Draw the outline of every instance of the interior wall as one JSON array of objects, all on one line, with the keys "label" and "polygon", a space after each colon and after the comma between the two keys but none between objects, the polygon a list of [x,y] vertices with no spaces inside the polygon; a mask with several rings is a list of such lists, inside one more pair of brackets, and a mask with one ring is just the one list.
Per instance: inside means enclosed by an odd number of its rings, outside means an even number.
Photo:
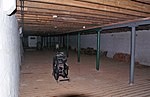
[{"label": "interior wall", "polygon": [[[95,34],[90,34],[88,35],[81,35],[81,48],[85,48],[90,47],[96,49],[97,41],[97,35]],[[69,37],[70,41],[69,39],[69,44],[73,50],[74,49],[77,48],[77,35],[72,35]]]},{"label": "interior wall", "polygon": [[20,59],[20,43],[19,39],[20,39],[19,35],[17,19],[16,19],[15,15],[7,16],[0,8],[0,97],[18,97],[19,79],[19,73]]},{"label": "interior wall", "polygon": [[[114,33],[101,34],[101,45],[100,47],[102,51],[106,51],[108,52],[107,55],[108,57],[113,58],[114,54],[117,53],[126,53],[130,54],[130,45],[131,33],[129,30],[128,32]],[[137,31],[136,34],[136,48],[135,53],[136,61],[137,61],[142,64],[150,66],[150,37],[150,30],[143,30],[141,31]],[[81,48],[84,48],[91,47],[95,49],[96,49],[97,41],[97,35],[95,34],[92,34],[88,35],[81,35]],[[77,48],[77,35],[72,35],[74,36],[70,36],[70,45],[72,49],[73,49]]]}]

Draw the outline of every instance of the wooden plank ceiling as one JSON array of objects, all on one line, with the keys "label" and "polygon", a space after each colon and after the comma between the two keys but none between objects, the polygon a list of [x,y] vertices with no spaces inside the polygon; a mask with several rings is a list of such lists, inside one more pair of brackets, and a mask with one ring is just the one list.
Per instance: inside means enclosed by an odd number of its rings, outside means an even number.
[{"label": "wooden plank ceiling", "polygon": [[102,26],[108,24],[114,23],[131,20],[135,20],[137,19],[150,17],[150,0],[24,0],[24,9],[22,17],[21,14],[21,5],[19,0],[17,2],[17,16],[19,24],[21,25],[22,19],[23,17],[24,27],[24,33],[34,33],[34,34],[38,33],[57,34],[75,31],[97,26]]}]

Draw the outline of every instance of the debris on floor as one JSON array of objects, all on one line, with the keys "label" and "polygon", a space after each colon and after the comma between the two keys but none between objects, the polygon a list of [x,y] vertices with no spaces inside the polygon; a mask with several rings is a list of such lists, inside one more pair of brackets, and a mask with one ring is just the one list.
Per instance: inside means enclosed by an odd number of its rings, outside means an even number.
[{"label": "debris on floor", "polygon": [[113,57],[113,59],[121,62],[125,62],[129,63],[130,61],[130,54],[120,53],[116,53]]}]

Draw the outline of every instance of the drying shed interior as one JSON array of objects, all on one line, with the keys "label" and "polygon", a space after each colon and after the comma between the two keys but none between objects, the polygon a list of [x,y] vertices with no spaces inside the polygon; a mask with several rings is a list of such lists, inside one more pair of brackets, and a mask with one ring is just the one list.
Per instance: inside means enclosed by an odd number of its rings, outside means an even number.
[{"label": "drying shed interior", "polygon": [[[0,71],[0,97],[150,97],[150,30],[150,0],[6,0],[1,0],[0,3],[0,63],[1,66]],[[53,76],[54,63],[53,58],[58,50],[56,50],[57,47],[66,55],[69,68],[69,74],[70,82],[66,81],[62,81],[56,82]]]}]

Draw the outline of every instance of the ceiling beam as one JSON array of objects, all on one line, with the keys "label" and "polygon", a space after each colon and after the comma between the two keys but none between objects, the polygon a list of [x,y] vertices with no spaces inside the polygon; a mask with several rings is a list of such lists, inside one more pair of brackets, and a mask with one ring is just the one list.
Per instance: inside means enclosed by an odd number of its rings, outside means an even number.
[{"label": "ceiling beam", "polygon": [[[96,4],[89,3],[76,1],[72,0],[62,0],[64,1],[58,0],[50,0],[52,1],[46,0],[27,0],[25,3],[25,5],[27,5],[35,7],[40,6],[38,7],[44,8],[42,7],[49,8],[54,8],[52,9],[56,8],[55,9],[59,8],[60,10],[60,8],[66,10],[71,10],[66,8],[67,6],[70,7],[72,8],[70,9],[76,8],[85,9],[94,10],[107,12],[112,13],[129,15],[138,16],[148,17],[150,15],[149,13],[141,12],[134,11],[125,9],[116,8],[108,6]],[[55,5],[60,6],[58,7],[54,7]],[[148,10],[147,12],[149,12]]]},{"label": "ceiling beam", "polygon": [[150,5],[150,1],[148,0],[130,0],[137,3],[145,4],[149,6]]},{"label": "ceiling beam", "polygon": [[[75,0],[73,1],[77,1],[91,3],[102,5],[108,6],[121,9],[130,10],[140,12],[149,13],[150,15],[150,6],[148,5],[146,5],[140,4],[136,2],[132,2],[133,0]],[[135,1],[139,1],[144,2],[144,0],[140,1],[142,0],[134,0]],[[148,2],[149,0],[146,1]]]},{"label": "ceiling beam", "polygon": [[[40,10],[36,11],[38,10],[34,10],[28,11],[30,10],[26,11],[25,10],[24,14],[28,14],[37,15],[38,16],[39,15],[43,15],[51,17],[54,15],[58,15],[58,17],[65,16],[79,17],[83,17],[96,18],[104,19],[117,20],[115,19],[120,20],[126,20],[131,19],[135,19],[137,18],[129,17],[123,17],[117,16],[119,17],[105,15],[97,14],[96,14],[81,13],[80,11],[80,13],[74,12],[67,12],[69,13],[65,12],[58,11],[60,12],[58,12],[50,10],[51,11]],[[17,13],[19,16],[20,12],[19,9]]]},{"label": "ceiling beam", "polygon": [[[124,17],[133,18],[144,18],[143,16],[139,16],[133,15],[130,14],[130,15],[125,14],[115,13],[103,11],[95,10],[87,9],[83,9],[75,7],[73,8],[69,6],[52,5],[50,5],[50,7],[46,7],[46,5],[47,5],[49,6],[48,4],[44,4],[43,5],[42,7],[40,3],[36,3],[36,4],[32,2],[31,1],[31,5],[36,5],[34,6],[25,5],[25,11],[35,11],[39,12],[37,11],[42,12],[40,11],[44,12],[42,11],[47,12],[52,12],[54,13],[55,11],[55,14],[63,13],[64,14],[74,14],[72,13],[79,14],[92,15],[99,16],[103,16],[115,18],[126,18]],[[20,8],[18,5],[17,10],[20,10]]]}]

